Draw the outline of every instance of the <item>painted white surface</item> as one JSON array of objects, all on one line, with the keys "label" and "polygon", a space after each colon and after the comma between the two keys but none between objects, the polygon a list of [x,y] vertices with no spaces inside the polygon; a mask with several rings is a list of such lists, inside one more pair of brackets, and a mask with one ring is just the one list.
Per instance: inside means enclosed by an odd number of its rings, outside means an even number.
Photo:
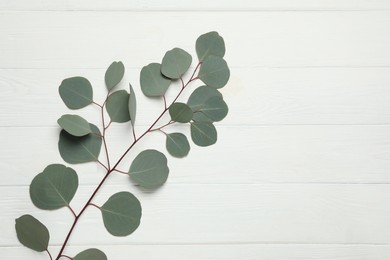
[{"label": "painted white surface", "polygon": [[[78,75],[86,76],[93,83],[96,99],[102,101],[105,91],[103,81],[104,69],[114,60],[123,60],[127,69],[121,88],[131,82],[138,92],[139,108],[137,132],[144,130],[162,108],[161,102],[144,98],[140,92],[138,80],[140,68],[150,62],[160,61],[165,51],[176,46],[184,48],[195,56],[194,43],[199,34],[215,29],[224,36],[227,47],[226,58],[231,68],[231,80],[222,92],[230,107],[229,117],[218,125],[219,139],[215,146],[203,148],[193,146],[189,156],[182,160],[169,158],[171,173],[167,185],[153,193],[141,192],[122,175],[113,175],[96,199],[97,203],[104,202],[113,190],[128,190],[135,193],[142,202],[144,212],[141,226],[133,235],[126,238],[116,238],[108,235],[103,226],[99,212],[92,208],[83,217],[70,242],[67,253],[72,255],[90,246],[100,246],[111,259],[162,259],[259,260],[316,259],[381,260],[390,258],[390,209],[388,205],[390,192],[390,1],[343,0],[213,1],[37,1],[0,1],[0,165],[3,177],[0,186],[0,259],[47,259],[46,255],[33,252],[19,245],[14,232],[14,219],[24,213],[32,213],[46,224],[52,232],[50,251],[57,252],[72,219],[67,210],[48,212],[34,208],[28,196],[28,186],[32,178],[49,163],[63,163],[57,151],[58,129],[55,122],[61,114],[69,112],[58,97],[58,86],[63,78]],[[102,168],[90,163],[73,167],[78,171],[81,185],[72,205],[78,210],[103,174]],[[113,158],[118,158],[131,139],[119,139],[129,131],[129,127],[117,124],[108,133]],[[126,170],[137,152],[150,147],[164,148],[163,135],[153,134],[146,138],[123,163],[122,169]],[[90,121],[99,122],[98,111],[91,106],[80,113]],[[167,95],[171,100],[177,89],[173,87]]]}]

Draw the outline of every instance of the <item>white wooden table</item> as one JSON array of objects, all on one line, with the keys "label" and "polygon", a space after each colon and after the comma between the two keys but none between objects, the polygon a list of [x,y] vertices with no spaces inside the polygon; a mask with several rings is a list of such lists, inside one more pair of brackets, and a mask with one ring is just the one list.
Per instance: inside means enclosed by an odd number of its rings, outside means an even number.
[{"label": "white wooden table", "polygon": [[[107,253],[109,259],[170,260],[251,260],[322,259],[375,260],[390,260],[390,0],[245,0],[237,1],[215,0],[184,1],[88,0],[51,1],[41,0],[0,0],[0,165],[1,173],[0,196],[0,259],[48,259],[45,254],[36,253],[21,246],[15,236],[14,219],[25,213],[32,214],[48,226],[51,233],[51,252],[57,253],[73,218],[66,209],[50,212],[36,209],[29,200],[28,184],[47,164],[63,162],[57,150],[59,128],[55,121],[63,114],[75,112],[66,109],[58,94],[58,86],[64,78],[79,75],[87,77],[94,86],[96,100],[102,101],[105,91],[103,78],[106,67],[114,60],[122,60],[126,67],[126,76],[120,87],[126,88],[130,81],[138,92],[139,106],[137,129],[141,132],[161,110],[162,102],[143,97],[139,88],[139,71],[145,64],[161,61],[165,51],[175,47],[186,49],[196,58],[194,43],[200,34],[216,29],[224,38],[227,48],[226,58],[231,69],[231,81],[222,91],[230,109],[228,117],[218,125],[219,139],[216,145],[209,148],[192,147],[189,157],[180,160],[169,157],[170,178],[164,187],[152,193],[141,192],[123,175],[112,176],[97,198],[95,203],[102,203],[115,191],[126,190],[134,193],[144,206],[141,227],[131,237],[114,238],[105,231],[99,211],[90,208],[81,219],[66,251],[70,256],[88,247],[98,247]],[[73,202],[75,208],[79,210],[104,173],[100,166],[91,163],[72,167],[77,170],[81,184]],[[108,134],[113,158],[117,158],[131,140],[128,125],[115,124]],[[126,160],[122,168],[126,171],[132,159],[141,150],[156,147],[164,151],[164,137],[156,133],[145,139]],[[98,109],[90,107],[80,111],[90,121],[99,123]],[[178,90],[173,87],[168,94],[168,100]]]}]

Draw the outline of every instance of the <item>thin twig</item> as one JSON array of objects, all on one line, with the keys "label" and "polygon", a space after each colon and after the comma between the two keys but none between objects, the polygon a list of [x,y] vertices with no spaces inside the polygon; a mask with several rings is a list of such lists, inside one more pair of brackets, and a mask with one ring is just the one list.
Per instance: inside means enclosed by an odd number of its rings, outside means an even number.
[{"label": "thin twig", "polygon": [[113,170],[119,173],[125,174],[129,174],[127,172],[116,169]]},{"label": "thin twig", "polygon": [[65,257],[69,259],[73,260],[73,258],[69,256],[65,255],[61,255],[60,257]]},{"label": "thin twig", "polygon": [[165,95],[163,95],[164,107],[164,109],[167,109],[167,104]]},{"label": "thin twig", "polygon": [[99,160],[97,160],[98,163],[108,171],[109,170],[107,166],[106,166]]},{"label": "thin twig", "polygon": [[48,254],[50,258],[50,260],[52,260],[53,259],[51,254],[47,248],[46,251]]},{"label": "thin twig", "polygon": [[76,219],[77,215],[71,206],[68,204],[67,206],[74,216]]},{"label": "thin twig", "polygon": [[100,207],[93,203],[89,203],[89,205],[93,206],[99,209],[100,209]]}]

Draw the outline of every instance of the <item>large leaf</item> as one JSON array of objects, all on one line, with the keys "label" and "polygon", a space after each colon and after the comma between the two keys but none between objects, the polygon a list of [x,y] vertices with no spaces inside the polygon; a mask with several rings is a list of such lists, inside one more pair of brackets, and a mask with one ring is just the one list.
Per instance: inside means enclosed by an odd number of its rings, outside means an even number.
[{"label": "large leaf", "polygon": [[74,77],[63,80],[59,88],[59,93],[63,101],[68,108],[73,109],[77,109],[85,107],[93,102],[93,92],[92,87],[90,83],[86,78],[82,77]]},{"label": "large leaf", "polygon": [[218,56],[222,58],[224,56],[225,52],[225,46],[223,38],[217,33],[217,32],[213,31],[202,35],[197,39],[196,44],[196,51],[200,62],[204,61],[205,58],[210,55],[214,55]]},{"label": "large leaf", "polygon": [[180,133],[170,133],[172,134],[167,134],[166,139],[166,147],[169,153],[173,156],[178,158],[182,158],[188,155],[188,154],[190,150],[190,146],[186,136],[184,134]]},{"label": "large leaf", "polygon": [[[217,96],[222,98],[222,94],[216,89],[211,87],[205,86],[201,86],[194,90],[194,91],[190,96],[188,100],[187,105],[191,108],[193,112],[199,111],[204,105],[208,99],[212,97]],[[197,122],[212,122],[212,120],[204,115],[203,113],[194,113],[193,117],[192,119]]]},{"label": "large leaf", "polygon": [[216,143],[217,139],[217,133],[216,129],[212,123],[206,122],[193,122],[195,123],[191,123],[191,136],[193,141],[196,145],[201,146],[203,147],[212,145]]},{"label": "large leaf", "polygon": [[125,69],[123,64],[120,60],[119,62],[113,62],[108,68],[105,74],[105,80],[106,86],[109,91],[117,85],[122,79],[124,75]]},{"label": "large leaf", "polygon": [[113,93],[109,96],[107,100],[106,107],[108,113],[112,121],[115,122],[121,123],[126,122],[130,120],[129,107],[129,99],[130,95],[128,94],[126,90],[120,90]]},{"label": "large leaf", "polygon": [[192,60],[192,58],[190,54],[183,50],[179,48],[175,48],[165,53],[163,58],[161,66],[161,73],[165,76],[172,79],[178,79],[187,71],[191,64]]},{"label": "large leaf", "polygon": [[111,196],[107,201],[100,209],[102,213],[104,224],[106,228],[109,233],[115,236],[126,236],[134,232],[139,226],[142,213],[142,209],[139,201],[134,195],[129,192],[120,192]]},{"label": "large leaf", "polygon": [[202,113],[208,118],[212,121],[220,121],[224,118],[225,118],[228,112],[228,108],[226,104],[222,98],[218,96],[216,96],[209,98],[204,104],[204,105],[194,112],[195,114],[200,113]]},{"label": "large leaf", "polygon": [[83,136],[88,134],[91,133],[91,128],[88,122],[83,118],[77,115],[71,115],[67,114],[60,117],[57,121],[58,123],[65,131],[74,136]]},{"label": "large leaf", "polygon": [[209,55],[204,61],[201,66],[198,76],[205,84],[211,87],[217,88],[221,88],[225,86],[228,81],[230,76],[230,72],[226,62],[223,58],[213,55]]},{"label": "large leaf", "polygon": [[130,90],[130,95],[128,105],[129,113],[132,126],[134,127],[136,117],[136,113],[137,105],[136,96],[131,84],[129,84]]},{"label": "large leaf", "polygon": [[40,252],[46,251],[48,247],[49,239],[50,238],[48,229],[39,221],[31,215],[23,215],[15,220],[15,227],[18,239],[23,245],[33,250]]},{"label": "large leaf", "polygon": [[156,63],[152,63],[148,65],[143,67],[140,74],[140,81],[141,89],[144,94],[145,95],[149,97],[160,97],[164,95],[168,88],[171,82],[171,80],[167,78],[163,75],[161,73],[161,64]]},{"label": "large leaf", "polygon": [[95,161],[97,162],[100,151],[102,143],[101,133],[98,128],[94,125],[90,123],[91,130],[93,132],[85,136],[80,137],[76,137],[69,134],[66,131],[62,130],[60,134],[58,146],[61,157],[68,163],[74,164]]},{"label": "large leaf", "polygon": [[130,167],[129,172],[130,178],[143,188],[152,189],[156,188],[160,186],[165,183],[168,177],[169,171],[167,164],[167,159],[164,154],[156,150],[145,150],[139,154],[133,161]]},{"label": "large leaf", "polygon": [[169,111],[172,121],[183,123],[185,123],[190,122],[193,116],[193,113],[190,107],[187,105],[183,103],[175,102],[177,103],[173,103],[169,108]]},{"label": "large leaf", "polygon": [[100,250],[95,248],[91,248],[81,252],[74,257],[73,260],[107,260],[107,256]]},{"label": "large leaf", "polygon": [[69,206],[70,201],[72,200],[75,194],[78,187],[78,177],[76,172],[72,169],[60,164],[53,164],[46,167],[43,172],[38,174],[32,181],[30,185],[30,196],[32,201],[35,206],[41,209],[52,210],[61,208],[65,206]]}]

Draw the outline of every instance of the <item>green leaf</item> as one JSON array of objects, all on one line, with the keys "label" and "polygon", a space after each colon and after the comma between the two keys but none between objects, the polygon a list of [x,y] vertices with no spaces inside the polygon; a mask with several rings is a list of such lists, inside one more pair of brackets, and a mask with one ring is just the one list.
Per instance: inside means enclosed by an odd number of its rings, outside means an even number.
[{"label": "green leaf", "polygon": [[107,256],[100,250],[95,248],[91,248],[81,252],[74,257],[73,260],[107,260]]},{"label": "green leaf", "polygon": [[68,205],[73,198],[75,194],[78,187],[78,177],[76,172],[72,169],[60,164],[53,164],[46,167],[43,172],[38,174],[32,181],[30,185],[30,196],[32,201],[35,206],[41,209],[52,210],[61,208]]},{"label": "green leaf", "polygon": [[172,79],[178,79],[187,71],[191,64],[192,60],[192,58],[190,54],[183,50],[179,48],[175,48],[165,53],[163,58],[161,66],[161,73],[165,76]]},{"label": "green leaf", "polygon": [[[216,89],[211,87],[205,86],[201,86],[194,90],[194,91],[190,96],[188,100],[187,104],[192,110],[194,112],[198,111],[203,107],[207,100],[211,98],[216,96],[222,98],[222,94]],[[192,119],[197,122],[212,122],[212,120],[202,113],[194,113],[193,117]]]},{"label": "green leaf", "polygon": [[120,61],[118,62],[113,62],[108,68],[105,74],[105,80],[106,86],[109,91],[117,85],[122,79],[124,75],[125,69],[125,68],[122,62]]},{"label": "green leaf", "polygon": [[230,72],[226,62],[223,58],[213,55],[209,55],[204,61],[201,66],[198,76],[206,85],[215,88],[221,88],[225,86],[228,81],[230,76]]},{"label": "green leaf", "polygon": [[211,123],[207,122],[193,122],[195,123],[191,123],[191,136],[193,141],[196,145],[201,146],[203,147],[212,145],[216,143],[217,139],[217,134],[215,126]]},{"label": "green leaf", "polygon": [[126,122],[130,120],[129,107],[129,99],[130,95],[128,94],[126,90],[120,90],[111,94],[108,98],[106,104],[106,109],[112,121],[115,122],[121,123]]},{"label": "green leaf", "polygon": [[156,188],[160,186],[165,183],[168,177],[169,171],[167,164],[167,159],[164,154],[158,151],[154,150],[145,150],[139,154],[133,161],[130,167],[129,172],[130,178],[143,188],[152,189]]},{"label": "green leaf", "polygon": [[130,88],[130,95],[128,105],[129,113],[132,126],[134,127],[136,116],[136,111],[137,107],[136,96],[134,91],[131,85],[132,84],[129,84]]},{"label": "green leaf", "polygon": [[67,114],[62,116],[57,121],[58,123],[65,131],[74,136],[83,136],[88,134],[91,133],[91,128],[88,122],[83,118],[77,115],[71,115]]},{"label": "green leaf", "polygon": [[102,213],[103,221],[106,228],[109,233],[115,236],[126,236],[134,232],[139,226],[142,213],[141,205],[138,199],[134,195],[129,192],[120,192],[111,196],[107,201],[100,209]]},{"label": "green leaf", "polygon": [[58,146],[61,157],[68,163],[75,164],[88,162],[97,161],[100,151],[102,143],[101,133],[98,128],[94,125],[90,123],[91,130],[93,132],[85,136],[80,137],[76,137],[69,134],[66,131],[62,130],[60,134]]},{"label": "green leaf", "polygon": [[141,89],[144,94],[145,95],[149,97],[160,97],[164,95],[170,85],[171,81],[171,80],[167,78],[163,75],[161,73],[161,64],[156,63],[152,63],[148,65],[143,67],[140,74],[140,81]]},{"label": "green leaf", "polygon": [[48,229],[39,221],[31,215],[23,215],[15,220],[15,227],[18,239],[23,245],[33,250],[40,252],[46,251],[48,247],[49,239],[50,238]]},{"label": "green leaf", "polygon": [[93,102],[93,92],[91,84],[86,78],[82,77],[74,77],[63,80],[59,88],[59,93],[63,101],[68,108],[73,109],[79,109],[85,107]]},{"label": "green leaf", "polygon": [[197,39],[196,44],[196,51],[200,62],[204,61],[206,57],[210,55],[214,55],[222,58],[225,54],[225,46],[223,38],[217,33],[217,32],[213,31],[202,35]]},{"label": "green leaf", "polygon": [[166,143],[166,147],[168,151],[173,157],[182,158],[188,155],[188,154],[190,150],[190,146],[186,136],[184,134],[180,133],[170,133],[172,134],[167,134]]},{"label": "green leaf", "polygon": [[203,106],[198,109],[198,111],[194,112],[195,114],[200,113],[202,113],[208,118],[212,121],[220,121],[224,118],[225,118],[228,112],[228,108],[226,104],[222,98],[218,96],[215,96],[210,98],[205,102]]},{"label": "green leaf", "polygon": [[190,122],[192,118],[193,114],[193,113],[190,107],[187,105],[183,103],[175,102],[177,103],[173,103],[169,108],[169,112],[172,120],[176,122],[185,123]]}]

